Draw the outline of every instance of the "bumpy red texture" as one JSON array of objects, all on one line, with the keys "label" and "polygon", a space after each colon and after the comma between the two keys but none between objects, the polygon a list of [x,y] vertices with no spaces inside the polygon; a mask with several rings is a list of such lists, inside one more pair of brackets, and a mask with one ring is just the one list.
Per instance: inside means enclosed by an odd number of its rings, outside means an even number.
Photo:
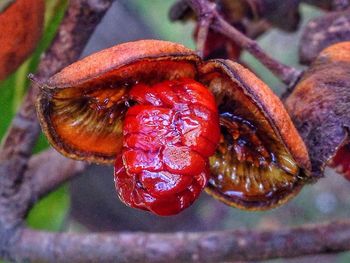
[{"label": "bumpy red texture", "polygon": [[137,104],[128,109],[124,120],[123,133],[124,139],[122,153],[117,157],[115,165],[115,182],[120,199],[129,206],[151,211],[159,215],[171,215],[176,214],[191,205],[205,187],[210,173],[208,157],[213,155],[220,138],[219,117],[214,97],[206,87],[190,78],[172,81],[167,81],[151,86],[140,84],[135,85],[129,93],[130,99]]}]

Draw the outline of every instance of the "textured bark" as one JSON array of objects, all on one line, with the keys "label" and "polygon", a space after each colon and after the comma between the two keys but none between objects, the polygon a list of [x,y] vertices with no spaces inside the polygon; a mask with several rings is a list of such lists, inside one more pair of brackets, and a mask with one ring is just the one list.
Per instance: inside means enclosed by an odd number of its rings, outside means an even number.
[{"label": "textured bark", "polygon": [[50,149],[42,153],[32,157],[29,161],[27,170],[25,176],[26,183],[30,184],[31,194],[31,198],[32,202],[34,202],[52,191],[85,169],[87,165],[87,163],[82,162],[69,159],[61,155],[57,151]]},{"label": "textured bark", "polygon": [[182,232],[167,234],[126,233],[82,234],[41,232],[25,229],[21,232],[19,241],[12,249],[17,261],[22,262],[26,260],[45,262],[168,262],[227,262],[243,260],[254,260],[271,259],[281,257],[296,257],[305,255],[338,252],[350,249],[350,222],[331,222],[327,224],[313,225],[296,228],[288,228],[280,230],[259,231],[249,230],[243,230],[219,232],[187,233]]}]

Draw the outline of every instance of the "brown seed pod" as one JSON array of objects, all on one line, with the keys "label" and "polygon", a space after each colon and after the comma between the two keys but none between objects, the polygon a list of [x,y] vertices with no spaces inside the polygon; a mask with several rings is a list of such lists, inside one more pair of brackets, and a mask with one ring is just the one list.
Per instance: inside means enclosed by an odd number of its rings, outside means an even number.
[{"label": "brown seed pod", "polygon": [[1,27],[0,36],[0,44],[1,48],[0,53],[0,80],[4,79],[19,67],[26,58],[31,54],[40,38],[42,32],[45,8],[45,4],[43,0],[16,0],[15,2],[6,7],[6,8],[0,15],[0,23]]},{"label": "brown seed pod", "polygon": [[221,121],[221,141],[216,153],[210,160],[212,176],[207,189],[209,193],[227,204],[247,209],[266,209],[281,204],[296,194],[307,177],[305,173],[310,167],[307,150],[280,101],[263,82],[252,73],[238,64],[227,60],[215,60],[204,62],[192,51],[179,44],[155,40],[144,40],[123,44],[101,51],[71,65],[52,77],[44,83],[37,104],[39,118],[43,129],[52,145],[61,153],[72,158],[102,163],[113,163],[122,146],[122,130],[125,112],[132,102],[128,96],[129,89],[138,82],[150,85],[168,80],[188,78],[198,81],[212,91],[218,104]]},{"label": "brown seed pod", "polygon": [[346,41],[350,41],[350,9],[339,12],[333,12],[320,17],[318,17],[309,21],[304,30],[301,39],[299,49],[299,54],[300,62],[304,64],[309,64],[314,60],[322,50],[331,45],[339,42]]},{"label": "brown seed pod", "polygon": [[[317,177],[322,176],[325,166],[332,165],[338,166],[342,172],[347,173],[350,168],[350,153],[347,149],[349,140],[348,134],[350,125],[350,42],[342,42],[331,46],[322,51],[304,75],[291,94],[286,100],[285,104],[294,122],[305,142],[308,148],[312,165],[312,172]],[[338,151],[343,156],[336,156]]]}]

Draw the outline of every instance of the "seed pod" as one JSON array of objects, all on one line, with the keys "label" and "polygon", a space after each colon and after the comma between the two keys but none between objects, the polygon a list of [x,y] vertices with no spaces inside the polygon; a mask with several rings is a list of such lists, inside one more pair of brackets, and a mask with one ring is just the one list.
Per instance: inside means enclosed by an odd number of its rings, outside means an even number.
[{"label": "seed pod", "polygon": [[[266,209],[283,203],[296,194],[308,178],[307,171],[310,167],[307,150],[280,101],[263,82],[252,73],[238,64],[227,60],[212,60],[204,63],[193,51],[181,45],[169,42],[153,40],[144,40],[123,44],[101,51],[71,65],[44,82],[37,104],[38,115],[44,132],[53,146],[61,153],[72,158],[101,163],[113,163],[124,147],[122,129],[131,123],[124,114],[135,105],[135,92],[131,94],[131,90],[136,85],[153,86],[158,83],[163,86],[164,81],[174,81],[185,78],[195,80],[209,89],[214,95],[220,116],[221,138],[215,154],[210,158],[211,174],[207,188],[209,193],[227,204],[246,209]],[[150,147],[154,140],[143,141],[139,136],[139,147]],[[159,104],[157,96],[149,95],[153,107]],[[150,110],[140,106],[131,116]],[[202,100],[207,96],[202,96],[201,103],[210,108],[207,100]],[[209,154],[208,145],[200,148]],[[139,185],[143,189],[147,189],[150,185]],[[160,132],[156,129],[145,133],[155,133]]]},{"label": "seed pod", "polygon": [[322,51],[304,75],[291,94],[286,100],[286,106],[294,122],[305,142],[308,148],[312,165],[312,171],[315,177],[319,177],[323,175],[324,168],[328,165],[338,168],[339,171],[349,175],[349,165],[350,161],[349,140],[348,134],[350,125],[350,42],[342,42],[331,46]]},{"label": "seed pod", "polygon": [[339,12],[333,12],[317,18],[310,20],[303,31],[300,43],[299,50],[299,56],[301,63],[305,64],[309,64],[314,61],[320,52],[324,49],[331,45],[336,43],[350,40],[350,9]]},{"label": "seed pod", "polygon": [[40,38],[42,32],[45,8],[44,0],[16,0],[15,2],[6,7],[6,8],[0,15],[0,23],[1,27],[0,36],[0,44],[1,48],[0,53],[0,80],[4,79],[19,67],[22,63],[32,52],[35,48]]}]

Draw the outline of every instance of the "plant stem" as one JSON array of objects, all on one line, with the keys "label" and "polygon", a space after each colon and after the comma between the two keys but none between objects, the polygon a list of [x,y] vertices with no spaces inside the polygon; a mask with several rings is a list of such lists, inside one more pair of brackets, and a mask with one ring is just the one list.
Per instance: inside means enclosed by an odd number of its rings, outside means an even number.
[{"label": "plant stem", "polygon": [[283,64],[276,60],[270,56],[259,46],[257,42],[251,39],[242,33],[229,23],[213,8],[213,4],[207,0],[187,0],[187,2],[195,12],[197,16],[200,21],[206,19],[210,18],[210,27],[214,30],[226,36],[232,40],[236,44],[250,53],[257,59],[277,77],[287,85],[292,87],[299,78],[301,74],[301,71],[289,66]]}]

